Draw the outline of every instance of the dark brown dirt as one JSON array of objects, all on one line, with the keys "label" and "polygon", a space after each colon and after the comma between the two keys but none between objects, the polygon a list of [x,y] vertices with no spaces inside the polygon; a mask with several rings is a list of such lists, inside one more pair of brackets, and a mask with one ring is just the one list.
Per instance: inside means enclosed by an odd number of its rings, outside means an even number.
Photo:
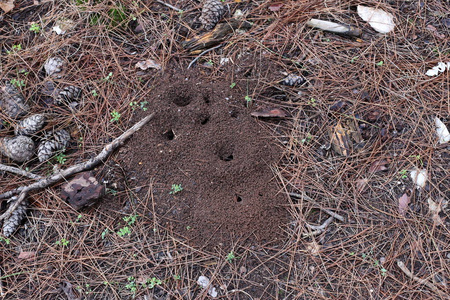
[{"label": "dark brown dirt", "polygon": [[[239,87],[231,88],[229,83],[204,80],[195,72],[166,74],[156,85],[148,100],[147,111],[137,114],[136,119],[140,118],[145,114],[155,112],[155,118],[131,139],[129,143],[121,150],[119,158],[130,179],[136,177],[139,186],[149,185],[150,181],[155,181],[153,196],[156,216],[162,217],[169,226],[178,234],[187,238],[196,246],[228,245],[239,241],[272,242],[283,238],[282,227],[287,223],[286,196],[281,192],[271,168],[281,157],[281,149],[274,144],[274,139],[269,132],[262,127],[258,120],[251,117],[249,108]],[[181,185],[183,190],[174,194],[169,193],[173,184]],[[143,188],[138,195],[145,197],[149,193]]]}]

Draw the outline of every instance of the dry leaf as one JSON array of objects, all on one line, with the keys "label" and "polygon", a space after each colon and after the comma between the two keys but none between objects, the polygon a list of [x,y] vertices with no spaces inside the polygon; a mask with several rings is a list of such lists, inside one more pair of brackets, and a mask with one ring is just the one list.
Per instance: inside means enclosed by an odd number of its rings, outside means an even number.
[{"label": "dry leaf", "polygon": [[433,25],[429,24],[430,25],[427,25],[426,29],[432,32],[433,35],[438,38],[442,40],[445,39],[445,35],[444,34],[440,34],[437,30]]},{"label": "dry leaf", "polygon": [[388,33],[394,29],[395,25],[392,14],[384,11],[380,9],[358,5],[357,8],[358,15],[365,21],[368,22],[371,27],[378,32],[383,33]]},{"label": "dry leaf", "polygon": [[140,68],[142,70],[146,70],[149,68],[153,68],[159,70],[161,69],[161,65],[153,60],[151,59],[147,59],[147,60],[136,63],[136,68]]},{"label": "dry leaf", "polygon": [[450,141],[450,135],[449,131],[445,125],[440,119],[436,117],[435,120],[436,128],[437,136],[438,134],[440,144],[442,144],[446,143]]},{"label": "dry leaf", "polygon": [[428,202],[430,212],[432,215],[432,219],[434,223],[435,226],[443,225],[444,223],[440,216],[439,217],[439,213],[442,209],[441,204],[443,202],[437,203],[435,202],[430,198],[429,197]]},{"label": "dry leaf", "polygon": [[408,205],[410,202],[410,198],[405,192],[398,200],[399,204],[398,205],[398,210],[400,215],[404,217],[406,216],[406,213],[408,209]]},{"label": "dry leaf", "polygon": [[28,251],[23,251],[19,254],[18,259],[21,260],[25,260],[29,261],[34,259],[36,255],[36,253],[35,251],[31,251],[27,252]]},{"label": "dry leaf", "polygon": [[316,241],[312,241],[312,242],[307,244],[306,248],[308,252],[314,256],[318,256],[320,254],[321,246]]},{"label": "dry leaf", "polygon": [[352,143],[350,139],[350,134],[351,134],[349,130],[342,127],[341,122],[337,122],[339,123],[333,128],[335,129],[329,130],[330,139],[333,148],[338,154],[342,155],[347,156],[351,153],[352,147]]},{"label": "dry leaf", "polygon": [[428,175],[426,169],[416,169],[412,171],[411,171],[410,175],[413,181],[418,189],[424,188],[428,178]]},{"label": "dry leaf", "polygon": [[0,8],[6,13],[10,12],[15,6],[14,4],[14,0],[0,0]]},{"label": "dry leaf", "polygon": [[388,162],[386,159],[381,159],[383,160],[379,160],[372,163],[369,169],[370,174],[371,173],[375,173],[376,172],[388,170],[388,167],[385,165],[389,163]]},{"label": "dry leaf", "polygon": [[364,191],[368,184],[369,180],[366,178],[362,179],[360,179],[356,180],[356,185],[357,191],[361,193],[362,192]]},{"label": "dry leaf", "polygon": [[251,116],[255,117],[276,118],[283,118],[288,116],[286,112],[283,110],[279,108],[268,108],[264,109],[254,112],[251,113]]},{"label": "dry leaf", "polygon": [[285,4],[281,3],[276,3],[278,4],[273,4],[269,6],[269,10],[273,12],[279,11],[282,6]]}]

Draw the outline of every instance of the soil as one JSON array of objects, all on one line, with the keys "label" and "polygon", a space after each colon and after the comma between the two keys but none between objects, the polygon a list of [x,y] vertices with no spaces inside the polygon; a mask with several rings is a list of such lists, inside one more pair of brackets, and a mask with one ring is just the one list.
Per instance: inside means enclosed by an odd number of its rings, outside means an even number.
[{"label": "soil", "polygon": [[[129,178],[136,178],[139,186],[148,186],[152,180],[157,188],[153,190],[154,210],[177,234],[188,238],[191,243],[199,247],[229,244],[237,241],[270,242],[282,239],[281,228],[287,223],[286,197],[280,190],[271,168],[281,158],[281,149],[275,144],[270,132],[262,127],[259,121],[251,117],[247,104],[239,90],[230,88],[230,84],[222,81],[210,81],[203,79],[201,74],[194,72],[170,72],[162,77],[154,88],[154,92],[148,99],[147,111],[139,114],[134,118],[138,119],[149,113],[155,113],[154,119],[131,139],[129,143],[121,150],[119,158]],[[172,185],[181,185],[182,191],[175,193],[171,192]],[[143,188],[137,195],[144,198],[149,192]]]}]

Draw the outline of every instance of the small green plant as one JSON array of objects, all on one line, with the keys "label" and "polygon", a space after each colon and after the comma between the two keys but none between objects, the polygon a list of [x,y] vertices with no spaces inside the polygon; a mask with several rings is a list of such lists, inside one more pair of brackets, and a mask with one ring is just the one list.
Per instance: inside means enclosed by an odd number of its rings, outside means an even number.
[{"label": "small green plant", "polygon": [[214,64],[212,60],[211,59],[207,61],[206,64],[208,66],[213,66]]},{"label": "small green plant", "polygon": [[148,101],[143,101],[139,103],[139,106],[137,102],[138,101],[134,101],[129,104],[131,107],[133,111],[137,108],[138,108],[138,107],[144,111],[146,111],[149,109],[145,106],[148,104]]},{"label": "small green plant", "polygon": [[98,94],[96,90],[92,90],[91,93],[95,98],[96,96],[97,98]]},{"label": "small green plant", "polygon": [[21,44],[16,44],[18,45],[12,45],[12,46],[11,50],[7,50],[6,53],[9,54],[10,54],[17,51],[22,50],[22,48]]},{"label": "small green plant", "polygon": [[408,177],[407,174],[408,170],[404,169],[402,169],[399,173],[399,174],[402,179],[406,179]]},{"label": "small green plant", "polygon": [[174,275],[173,278],[175,280],[181,280],[181,276],[179,275]]},{"label": "small green plant", "polygon": [[408,157],[416,159],[416,161],[418,161],[422,167],[423,165],[423,160],[421,159],[421,155],[420,154],[416,155],[411,155]]},{"label": "small green plant", "polygon": [[106,193],[108,193],[112,195],[112,196],[116,196],[118,193],[118,191],[111,188],[107,188],[106,191]]},{"label": "small green plant", "polygon": [[114,109],[111,113],[112,119],[111,118],[110,122],[116,122],[120,120],[121,116],[121,114],[115,110]]},{"label": "small green plant", "polygon": [[10,83],[14,85],[19,88],[22,87],[26,86],[25,85],[25,81],[23,80],[19,80],[14,78],[10,80]]},{"label": "small green plant", "polygon": [[127,221],[127,224],[131,226],[132,225],[135,223],[138,217],[138,215],[131,215],[129,216],[123,217],[123,219],[126,223]]},{"label": "small green plant", "polygon": [[378,61],[380,62],[376,63],[377,66],[383,66],[384,62],[382,61]]},{"label": "small green plant", "polygon": [[234,251],[232,251],[228,253],[226,259],[230,264],[233,260],[239,258],[235,255]]},{"label": "small green plant", "polygon": [[112,72],[109,72],[107,76],[102,79],[103,82],[108,82],[112,80],[113,74]]},{"label": "small green plant", "polygon": [[135,277],[131,276],[127,278],[128,282],[125,286],[125,288],[129,290],[134,294],[137,292],[137,285],[135,279]]},{"label": "small green plant", "polygon": [[308,105],[310,105],[314,107],[318,106],[317,105],[317,100],[314,98],[310,98],[310,100],[308,100]]},{"label": "small green plant", "polygon": [[118,232],[117,230],[117,234],[121,237],[124,237],[126,235],[130,235],[131,233],[131,231],[129,227],[127,226],[120,228]]},{"label": "small green plant", "polygon": [[188,226],[190,225],[186,226],[187,231],[188,230],[191,230],[192,228],[192,226]]},{"label": "small green plant", "polygon": [[233,89],[236,85],[236,83],[234,82],[230,84],[230,88]]},{"label": "small green plant", "polygon": [[353,63],[357,60],[358,60],[358,58],[360,57],[356,56],[352,58],[350,62]]},{"label": "small green plant", "polygon": [[60,240],[55,242],[55,245],[62,246],[67,246],[69,245],[69,241],[64,238],[63,238]]},{"label": "small green plant", "polygon": [[56,156],[55,157],[56,161],[60,164],[62,165],[65,164],[66,160],[67,162],[66,154],[65,154],[62,152],[61,152]]},{"label": "small green plant", "polygon": [[107,227],[101,234],[101,238],[104,239],[105,239],[109,232],[109,230]]},{"label": "small green plant", "polygon": [[36,34],[38,34],[40,32],[41,28],[37,23],[32,23],[29,29],[31,31],[35,33]]},{"label": "small green plant", "polygon": [[301,141],[302,144],[309,143],[312,139],[313,137],[309,134],[305,137],[307,138],[303,138]]},{"label": "small green plant", "polygon": [[246,102],[246,105],[248,108],[251,103],[252,101],[252,98],[248,95],[247,94],[244,98]]},{"label": "small green plant", "polygon": [[152,277],[151,279],[147,279],[146,282],[142,283],[142,286],[145,288],[152,289],[156,286],[162,284],[162,282],[161,280],[156,278],[157,277]]},{"label": "small green plant", "polygon": [[0,242],[3,242],[7,244],[8,245],[9,245],[11,241],[10,240],[9,238],[1,237],[0,235]]},{"label": "small green plant", "polygon": [[180,184],[172,184],[171,188],[171,192],[170,190],[169,194],[173,195],[178,193],[182,191],[183,189],[182,185]]}]

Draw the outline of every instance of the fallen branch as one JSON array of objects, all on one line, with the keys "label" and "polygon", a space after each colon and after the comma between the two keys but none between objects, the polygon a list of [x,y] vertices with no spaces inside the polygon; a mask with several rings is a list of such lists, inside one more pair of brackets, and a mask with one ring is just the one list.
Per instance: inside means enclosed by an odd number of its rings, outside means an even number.
[{"label": "fallen branch", "polygon": [[304,237],[314,236],[320,234],[325,231],[325,230],[328,226],[335,218],[333,217],[329,217],[323,224],[319,226],[311,225],[307,223],[305,223],[306,226],[312,230],[315,230],[312,232],[303,234]]},{"label": "fallen branch", "polygon": [[39,180],[43,178],[42,176],[28,172],[24,170],[14,167],[1,164],[0,165],[0,170],[12,173],[23,176],[33,179]]},{"label": "fallen branch", "polygon": [[42,189],[52,185],[69,176],[92,168],[105,160],[114,150],[120,146],[133,134],[140,129],[153,118],[154,114],[152,114],[147,116],[138,122],[113,141],[104,147],[102,151],[95,157],[87,161],[70,167],[48,177],[42,179],[32,184],[15,189],[15,191],[20,191],[17,201],[11,204],[7,211],[0,216],[0,220],[7,219],[20,204],[24,200],[28,193],[34,190]]},{"label": "fallen branch", "polygon": [[407,276],[421,284],[422,284],[428,287],[435,292],[441,296],[443,296],[443,295],[442,291],[429,281],[422,279],[414,275],[405,265],[402,261],[398,260],[397,261],[397,265]]},{"label": "fallen branch", "polygon": [[343,222],[345,219],[344,217],[328,209],[322,208],[318,205],[317,205],[316,201],[303,193],[301,194],[291,192],[289,195],[297,198],[304,199],[308,200],[308,201],[312,202],[318,206],[318,208],[334,218],[339,220]]}]

